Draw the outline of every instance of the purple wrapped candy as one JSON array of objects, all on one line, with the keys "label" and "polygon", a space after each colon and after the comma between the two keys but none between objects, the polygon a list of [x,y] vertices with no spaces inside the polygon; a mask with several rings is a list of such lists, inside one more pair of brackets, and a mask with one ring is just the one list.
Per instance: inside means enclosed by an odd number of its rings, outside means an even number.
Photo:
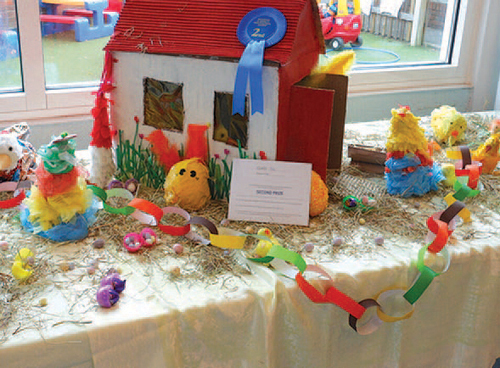
[{"label": "purple wrapped candy", "polygon": [[121,280],[120,275],[117,273],[111,273],[113,274],[109,274],[101,279],[100,285],[101,287],[109,285],[117,292],[120,293],[125,289],[126,284],[126,280]]},{"label": "purple wrapped candy", "polygon": [[111,285],[107,285],[102,287],[97,291],[96,297],[97,301],[100,306],[105,308],[109,308],[115,304],[119,299],[119,294],[115,291]]}]

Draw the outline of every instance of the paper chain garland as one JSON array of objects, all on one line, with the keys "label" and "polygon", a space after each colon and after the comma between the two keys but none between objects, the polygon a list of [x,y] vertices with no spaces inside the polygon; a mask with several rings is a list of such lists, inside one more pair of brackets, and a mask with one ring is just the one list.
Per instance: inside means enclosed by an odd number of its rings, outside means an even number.
[{"label": "paper chain garland", "polygon": [[[420,249],[417,260],[419,275],[408,290],[395,288],[382,291],[373,297],[357,302],[336,288],[330,274],[318,265],[307,265],[301,255],[274,243],[265,257],[247,259],[264,264],[270,263],[276,258],[294,265],[298,270],[295,279],[299,287],[310,300],[316,303],[332,303],[349,313],[348,324],[358,333],[364,335],[374,332],[384,322],[390,323],[410,318],[414,311],[414,305],[434,279],[448,270],[451,260],[449,252],[445,247],[456,226],[455,217],[460,216],[465,222],[470,221],[470,213],[465,207],[463,200],[478,194],[480,190],[473,190],[469,185],[477,186],[481,169],[479,163],[470,163],[470,152],[468,147],[461,147],[458,155],[456,150],[449,153],[448,157],[461,160],[460,164],[456,166],[456,176],[459,176],[454,185],[455,193],[451,193],[445,197],[448,207],[443,211],[432,215],[427,221],[429,232],[426,238],[427,244]],[[222,248],[243,249],[246,237],[250,236],[261,240],[272,241],[267,236],[246,234],[225,228],[218,229],[213,223],[202,217],[191,217],[187,211],[177,207],[160,207],[149,201],[133,197],[132,193],[122,187],[105,190],[95,186],[89,185],[95,196],[101,200],[105,210],[113,214],[130,215],[142,223],[152,226],[156,226],[162,231],[170,235],[187,237],[192,240]],[[317,273],[326,278],[328,287],[324,295],[302,276],[306,271]],[[427,266],[424,261],[426,252],[444,257],[445,265],[442,270],[437,271]],[[186,224],[182,226],[169,226],[160,223],[163,216],[170,213],[178,214],[186,220]],[[384,307],[390,299],[404,298],[406,306],[397,313],[389,314]],[[23,189],[12,199],[0,202],[0,208],[9,208],[17,206],[25,197]],[[191,224],[205,226],[210,231],[210,240],[205,239],[191,231]],[[105,203],[110,197],[121,197],[131,201],[124,207],[116,208]],[[0,191],[10,191],[25,187],[26,185],[11,182],[0,184]],[[367,310],[374,307],[378,310],[361,326],[357,326],[358,320],[362,318]]]},{"label": "paper chain garland", "polygon": [[13,198],[6,200],[0,201],[0,209],[6,209],[13,208],[19,205],[26,197],[24,189],[31,187],[31,181],[24,181],[18,182],[10,181],[6,182],[0,183],[0,192],[5,191],[10,191],[14,192]]},{"label": "paper chain garland", "polygon": [[[454,185],[454,192],[445,197],[448,206],[445,210],[432,215],[427,219],[428,234],[426,238],[427,245],[423,246],[418,253],[417,262],[418,275],[408,290],[395,288],[382,291],[373,297],[358,302],[336,288],[332,279],[328,272],[318,265],[308,265],[301,255],[274,243],[265,257],[247,259],[264,264],[268,264],[277,258],[293,265],[298,269],[295,279],[299,287],[310,300],[316,303],[332,303],[349,313],[348,324],[361,335],[373,333],[383,322],[391,323],[410,318],[413,314],[415,304],[435,278],[447,271],[451,262],[450,254],[445,247],[456,226],[455,217],[460,216],[465,222],[470,221],[470,214],[462,201],[467,198],[477,195],[480,191],[471,189],[469,185],[477,185],[481,168],[475,163],[470,163],[470,150],[461,147],[459,156],[452,152],[449,157],[462,160],[455,171],[458,178]],[[185,211],[176,207],[161,208],[148,201],[135,198],[125,207],[119,209],[111,207],[105,203],[108,197],[117,196],[131,198],[131,194],[123,189],[103,190],[93,186],[88,186],[103,202],[103,206],[108,212],[130,215],[144,223],[157,226],[165,233],[178,236],[184,235],[191,239],[222,248],[243,249],[246,237],[250,236],[262,240],[271,241],[265,236],[246,234],[225,228],[218,228],[207,219],[200,217],[192,217]],[[317,273],[327,279],[327,288],[324,294],[304,278],[305,271]],[[160,224],[161,218],[168,213],[180,214],[186,221],[186,225],[177,227]],[[427,252],[441,256],[444,260],[445,266],[440,270],[435,270],[425,264],[425,256]],[[205,239],[191,232],[191,224],[203,225],[210,231],[210,240]],[[401,310],[388,312],[384,308],[390,301],[403,298],[406,305]],[[372,314],[364,324],[358,327],[358,320],[362,318],[367,310],[376,306],[376,313]]]}]

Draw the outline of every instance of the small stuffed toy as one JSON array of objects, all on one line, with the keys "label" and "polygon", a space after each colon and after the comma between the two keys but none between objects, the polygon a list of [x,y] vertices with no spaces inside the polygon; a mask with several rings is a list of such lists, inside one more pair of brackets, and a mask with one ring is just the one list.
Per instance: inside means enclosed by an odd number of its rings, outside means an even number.
[{"label": "small stuffed toy", "polygon": [[20,176],[21,166],[22,148],[16,137],[13,134],[4,133],[0,135],[0,182],[11,181],[18,181]]},{"label": "small stuffed toy", "polygon": [[31,174],[35,166],[36,155],[35,150],[31,144],[25,140],[29,134],[29,128],[26,123],[19,123],[5,129],[0,132],[0,182],[13,181],[21,181],[26,180],[29,174]]},{"label": "small stuffed toy", "polygon": [[180,161],[171,168],[166,178],[164,186],[165,192],[165,198],[168,205],[177,205],[185,210],[192,211],[196,211],[204,207],[208,202],[210,198],[210,191],[208,182],[209,176],[207,166],[201,162],[199,158],[191,158],[191,159]]},{"label": "small stuffed toy", "polygon": [[440,143],[445,143],[450,146],[452,146],[463,140],[465,131],[467,127],[466,119],[454,108],[450,106],[445,105],[432,111],[431,116],[431,125],[433,129],[436,140]]}]

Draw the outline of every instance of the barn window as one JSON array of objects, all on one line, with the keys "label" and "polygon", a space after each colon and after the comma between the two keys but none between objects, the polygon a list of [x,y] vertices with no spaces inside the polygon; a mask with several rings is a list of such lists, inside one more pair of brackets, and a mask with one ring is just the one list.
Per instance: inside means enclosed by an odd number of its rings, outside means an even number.
[{"label": "barn window", "polygon": [[182,90],[184,85],[161,81],[151,78],[144,78],[143,82],[144,88],[144,124],[160,129],[171,130],[181,132],[183,131],[184,113]]},{"label": "barn window", "polygon": [[232,115],[232,106],[233,94],[229,93],[215,92],[214,125],[213,139],[217,141],[223,142],[229,145],[238,146],[238,140],[240,143],[242,148],[247,148],[248,138],[248,98],[245,99],[245,113],[243,117],[239,114]]}]

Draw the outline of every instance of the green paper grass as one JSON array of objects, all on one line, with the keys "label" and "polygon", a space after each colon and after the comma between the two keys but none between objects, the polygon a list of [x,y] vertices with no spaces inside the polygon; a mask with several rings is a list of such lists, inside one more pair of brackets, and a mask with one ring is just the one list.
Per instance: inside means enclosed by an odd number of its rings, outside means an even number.
[{"label": "green paper grass", "polygon": [[134,178],[139,181],[142,185],[157,189],[163,187],[165,181],[166,175],[165,171],[149,148],[142,146],[143,142],[143,135],[138,133],[139,124],[136,124],[136,128],[133,141],[123,139],[123,131],[119,131],[119,142],[116,149],[117,167],[116,178],[123,182],[130,178]]}]

